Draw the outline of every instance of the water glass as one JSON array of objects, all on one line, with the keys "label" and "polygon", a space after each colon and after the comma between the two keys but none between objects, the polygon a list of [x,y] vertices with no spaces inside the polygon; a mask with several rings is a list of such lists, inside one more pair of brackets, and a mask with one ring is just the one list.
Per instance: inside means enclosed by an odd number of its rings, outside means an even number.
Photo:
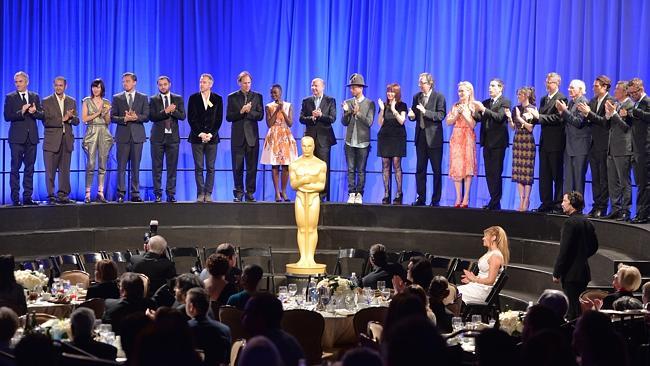
[{"label": "water glass", "polygon": [[482,319],[481,315],[476,315],[476,314],[471,316],[471,322],[475,328],[475,329],[482,323]]},{"label": "water glass", "polygon": [[103,323],[98,326],[98,333],[112,332],[112,325],[110,324],[105,324]]},{"label": "water glass", "polygon": [[283,303],[288,297],[288,291],[287,286],[279,286],[279,292],[278,297]]},{"label": "water glass", "polygon": [[293,283],[288,285],[288,291],[290,296],[293,297],[296,295],[298,288],[297,289],[297,284]]},{"label": "water glass", "polygon": [[101,334],[102,338],[102,342],[110,345],[114,345],[115,343],[115,333],[111,331],[107,332],[105,332]]},{"label": "water glass", "polygon": [[386,286],[386,285],[385,281],[377,281],[377,289],[382,292],[385,290]]},{"label": "water glass", "polygon": [[462,317],[453,317],[452,320],[452,328],[454,332],[455,332],[462,329],[463,327]]},{"label": "water glass", "polygon": [[367,305],[370,305],[372,302],[374,291],[370,288],[365,288],[364,287],[363,292],[364,299]]}]

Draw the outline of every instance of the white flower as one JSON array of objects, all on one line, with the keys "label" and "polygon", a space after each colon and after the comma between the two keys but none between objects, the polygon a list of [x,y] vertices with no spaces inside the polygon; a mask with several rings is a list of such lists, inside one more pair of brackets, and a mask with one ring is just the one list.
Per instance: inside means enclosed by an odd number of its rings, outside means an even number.
[{"label": "white flower", "polygon": [[16,279],[17,283],[21,284],[24,288],[28,289],[32,289],[36,287],[42,287],[48,283],[48,277],[41,273],[28,270],[18,270],[13,272]]},{"label": "white flower", "polygon": [[500,328],[506,332],[511,335],[516,332],[521,334],[523,330],[523,323],[521,320],[521,312],[509,310],[499,314],[499,318]]}]

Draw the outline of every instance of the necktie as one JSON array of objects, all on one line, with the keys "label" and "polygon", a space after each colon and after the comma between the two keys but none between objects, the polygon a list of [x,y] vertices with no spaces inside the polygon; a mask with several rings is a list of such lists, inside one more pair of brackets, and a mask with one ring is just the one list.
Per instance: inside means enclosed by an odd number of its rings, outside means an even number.
[{"label": "necktie", "polygon": [[[170,130],[171,128],[171,120],[172,119],[168,118],[165,121],[165,128],[166,130]],[[164,108],[167,108],[169,105],[168,97],[166,94],[164,97]]]},{"label": "necktie", "polygon": [[[425,129],[424,117],[424,113],[420,113],[420,118],[419,125],[421,129]],[[427,106],[426,105],[428,101],[428,97],[426,95],[422,94],[420,101],[423,106]]]},{"label": "necktie", "polygon": [[133,108],[132,107],[133,102],[133,98],[132,94],[128,93],[130,94],[127,94],[127,101],[129,109]]},{"label": "necktie", "polygon": [[24,93],[20,93],[22,101],[23,101],[23,104],[27,104],[27,101]]}]

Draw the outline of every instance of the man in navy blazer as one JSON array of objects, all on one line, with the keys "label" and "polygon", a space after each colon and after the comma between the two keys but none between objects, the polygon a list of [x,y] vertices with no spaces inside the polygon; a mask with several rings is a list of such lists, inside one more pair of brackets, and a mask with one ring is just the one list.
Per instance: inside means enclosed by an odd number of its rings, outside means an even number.
[{"label": "man in navy blazer", "polygon": [[[642,79],[634,78],[628,82],[628,93],[634,104],[633,108],[629,111],[629,118],[632,124],[633,148],[634,155],[633,166],[635,181],[637,188],[637,209],[636,216],[632,223],[647,223],[650,215],[650,190],[648,177],[650,168],[649,164],[650,146],[648,139],[650,127],[650,99],[645,92]],[[625,112],[621,112],[622,117],[628,116]]]},{"label": "man in navy blazer", "polygon": [[184,120],[186,116],[183,99],[181,96],[170,92],[171,82],[168,76],[159,76],[157,82],[159,93],[152,96],[149,103],[150,118],[152,122],[150,143],[151,147],[152,175],[154,188],[155,202],[161,202],[162,196],[162,175],[163,157],[166,161],[167,174],[165,187],[168,203],[175,203],[177,167],[179,147],[180,142],[178,120]]},{"label": "man in navy blazer", "polygon": [[263,102],[262,95],[251,90],[252,77],[246,70],[238,75],[239,90],[228,95],[228,100],[226,120],[232,122],[231,137],[232,164],[234,183],[234,202],[241,202],[244,197],[243,175],[244,161],[246,165],[246,201],[255,202],[254,194],[256,189],[256,177],[259,154],[259,138],[258,123],[264,118]]},{"label": "man in navy blazer", "polygon": [[490,98],[482,102],[475,101],[477,114],[475,119],[481,121],[480,134],[480,144],[483,149],[483,154],[485,169],[486,180],[490,196],[490,200],[484,209],[497,210],[501,208],[500,203],[502,196],[502,176],[505,153],[509,140],[507,125],[508,118],[505,115],[505,110],[510,109],[511,101],[502,95],[504,82],[499,79],[491,79],[489,86],[489,94]]},{"label": "man in navy blazer", "polygon": [[113,96],[111,115],[112,122],[117,124],[115,139],[117,143],[118,176],[117,201],[122,204],[126,193],[125,180],[126,165],[130,162],[131,176],[130,192],[131,191],[131,202],[142,202],[139,191],[139,171],[143,145],[146,139],[143,123],[147,122],[149,117],[149,105],[147,96],[136,91],[137,77],[133,72],[127,72],[122,75],[122,83],[124,91]]},{"label": "man in navy blazer", "polygon": [[[16,91],[6,95],[4,103],[4,117],[6,121],[11,123],[9,130],[9,139],[11,154],[11,169],[10,178],[11,198],[14,206],[29,205],[38,205],[32,198],[34,165],[36,158],[36,147],[39,141],[36,120],[44,117],[38,93],[26,90],[29,83],[29,77],[24,71],[19,71],[14,76]],[[24,163],[23,192],[23,200],[21,204],[19,197],[20,187],[19,170]]]},{"label": "man in navy blazer", "polygon": [[587,169],[587,160],[592,141],[591,126],[587,123],[587,119],[578,109],[578,105],[589,103],[584,96],[586,88],[585,83],[581,80],[574,79],[570,83],[568,90],[571,99],[568,105],[561,101],[556,101],[556,107],[562,118],[562,120],[565,124],[566,144],[564,162],[564,192],[577,191],[584,195],[585,181],[585,177]]},{"label": "man in navy blazer", "polygon": [[418,207],[426,204],[426,185],[427,165],[429,161],[433,172],[433,191],[430,206],[438,206],[441,197],[443,132],[442,121],[446,115],[446,103],[443,95],[434,91],[434,79],[430,73],[422,73],[419,77],[419,84],[420,92],[413,97],[412,107],[408,114],[409,120],[415,121],[415,142],[417,159],[416,168],[416,177],[417,197],[413,205]]}]

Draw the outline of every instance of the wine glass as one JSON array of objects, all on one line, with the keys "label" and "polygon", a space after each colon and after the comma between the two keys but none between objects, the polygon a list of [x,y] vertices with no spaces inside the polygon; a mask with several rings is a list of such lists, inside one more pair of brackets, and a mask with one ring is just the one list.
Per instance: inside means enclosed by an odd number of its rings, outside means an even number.
[{"label": "wine glass", "polygon": [[321,297],[322,304],[326,307],[330,303],[331,295],[330,297],[330,292],[327,290],[326,290],[322,292]]},{"label": "wine glass", "polygon": [[288,297],[288,291],[287,286],[279,286],[279,292],[278,297],[283,303]]},{"label": "wine glass", "polygon": [[377,281],[377,289],[381,292],[385,291],[386,285],[385,281]]},{"label": "wine glass", "polygon": [[298,284],[293,283],[292,284],[288,284],[288,289],[289,295],[294,298],[298,290],[297,285]]}]

